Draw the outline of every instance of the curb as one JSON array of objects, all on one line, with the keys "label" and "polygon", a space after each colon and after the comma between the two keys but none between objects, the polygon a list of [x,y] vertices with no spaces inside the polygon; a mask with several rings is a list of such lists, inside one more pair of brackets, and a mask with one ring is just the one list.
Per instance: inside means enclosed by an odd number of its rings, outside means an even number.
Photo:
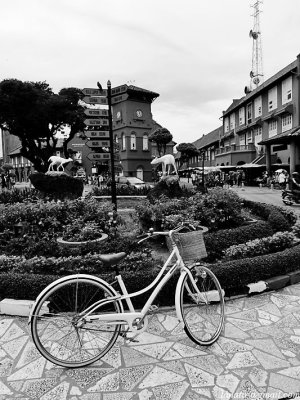
[{"label": "curb", "polygon": [[[294,284],[300,283],[300,270],[298,270],[287,274],[274,277],[266,280],[248,284],[246,286],[248,289],[248,293],[235,296],[226,297],[226,292],[224,295],[225,298],[229,300],[236,298],[241,298],[248,297],[270,291],[275,291]],[[0,316],[3,315],[13,316],[28,317],[33,306],[36,300],[19,300],[4,298],[0,303]],[[172,310],[174,307],[167,306],[169,307],[159,307],[160,312],[162,310],[166,311]]]}]

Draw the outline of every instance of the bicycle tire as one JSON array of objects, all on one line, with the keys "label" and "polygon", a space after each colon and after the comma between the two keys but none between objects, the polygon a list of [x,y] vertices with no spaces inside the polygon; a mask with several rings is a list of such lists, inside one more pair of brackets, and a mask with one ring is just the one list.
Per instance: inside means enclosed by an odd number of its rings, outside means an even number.
[{"label": "bicycle tire", "polygon": [[[97,301],[117,294],[107,283],[95,277],[84,275],[72,275],[69,279],[59,280],[57,284],[51,284],[44,290],[42,295],[37,301],[32,312],[31,327],[32,339],[39,352],[49,361],[62,367],[73,368],[84,367],[96,361],[102,357],[110,350],[117,340],[121,328],[120,324],[112,325],[96,319],[89,322],[83,320],[79,326],[75,324],[79,313]],[[98,309],[95,313],[119,313],[123,311],[122,304],[118,299]]]},{"label": "bicycle tire", "polygon": [[[190,270],[190,274],[186,272],[181,282],[180,293],[180,310],[184,326],[184,330],[190,339],[199,345],[209,346],[216,341],[220,335],[223,328],[225,315],[224,306],[224,295],[222,289],[218,280],[211,270],[203,266],[193,266]],[[198,291],[195,288],[191,279],[193,279]]]}]

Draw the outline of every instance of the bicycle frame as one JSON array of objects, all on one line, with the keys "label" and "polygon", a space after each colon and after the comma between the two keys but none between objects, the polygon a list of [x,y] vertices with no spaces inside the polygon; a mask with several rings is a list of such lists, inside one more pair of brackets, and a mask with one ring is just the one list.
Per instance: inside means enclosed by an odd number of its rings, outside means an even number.
[{"label": "bicycle frame", "polygon": [[[130,331],[134,333],[134,336],[146,329],[147,325],[144,325],[144,320],[155,298],[177,269],[180,268],[181,274],[186,273],[190,274],[189,269],[184,264],[178,249],[177,245],[173,242],[173,249],[158,275],[151,283],[151,284],[139,291],[129,294],[121,275],[117,275],[116,279],[120,287],[121,293],[116,296],[110,297],[95,303],[80,313],[81,317],[77,320],[79,325],[82,319],[86,321],[98,320],[112,325],[127,324]],[[115,301],[125,301],[128,307],[129,311],[120,313],[91,314],[98,310],[102,306]],[[141,311],[136,311],[132,303],[131,299],[140,295],[152,289],[157,284],[153,291],[144,305]],[[183,321],[180,310],[179,301],[176,301],[176,311],[178,319],[181,323]],[[176,257],[176,261],[167,272],[168,273],[164,274],[174,255]]]}]

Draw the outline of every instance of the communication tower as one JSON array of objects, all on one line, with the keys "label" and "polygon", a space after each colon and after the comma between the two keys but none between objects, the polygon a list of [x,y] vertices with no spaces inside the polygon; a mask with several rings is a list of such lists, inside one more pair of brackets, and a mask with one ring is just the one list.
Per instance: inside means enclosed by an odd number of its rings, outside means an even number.
[{"label": "communication tower", "polygon": [[250,5],[254,11],[252,15],[253,17],[253,28],[249,31],[249,36],[252,40],[252,68],[250,72],[250,87],[245,87],[245,93],[248,93],[259,86],[264,81],[263,66],[262,45],[260,23],[260,12],[261,14],[260,6],[263,2],[263,0],[255,0],[253,4]]},{"label": "communication tower", "polygon": [[260,14],[261,12],[259,6],[264,2],[261,0],[257,0],[250,6],[254,8],[253,19],[253,28],[250,32],[249,35],[252,40],[252,69],[250,73],[251,82],[250,80],[251,89],[256,87],[263,82],[264,78],[263,69],[262,45],[260,23]]}]

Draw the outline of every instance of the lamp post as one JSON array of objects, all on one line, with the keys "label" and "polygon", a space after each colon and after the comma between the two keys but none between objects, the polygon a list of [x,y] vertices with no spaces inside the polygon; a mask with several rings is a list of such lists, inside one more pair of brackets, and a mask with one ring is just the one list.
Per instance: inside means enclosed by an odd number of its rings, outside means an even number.
[{"label": "lamp post", "polygon": [[111,84],[110,80],[108,80],[107,85],[107,94],[108,106],[109,128],[110,147],[111,169],[111,184],[112,198],[112,202],[114,206],[115,211],[117,211],[117,206],[116,185],[115,176],[114,155],[114,149],[113,132],[112,121],[111,100]]}]

